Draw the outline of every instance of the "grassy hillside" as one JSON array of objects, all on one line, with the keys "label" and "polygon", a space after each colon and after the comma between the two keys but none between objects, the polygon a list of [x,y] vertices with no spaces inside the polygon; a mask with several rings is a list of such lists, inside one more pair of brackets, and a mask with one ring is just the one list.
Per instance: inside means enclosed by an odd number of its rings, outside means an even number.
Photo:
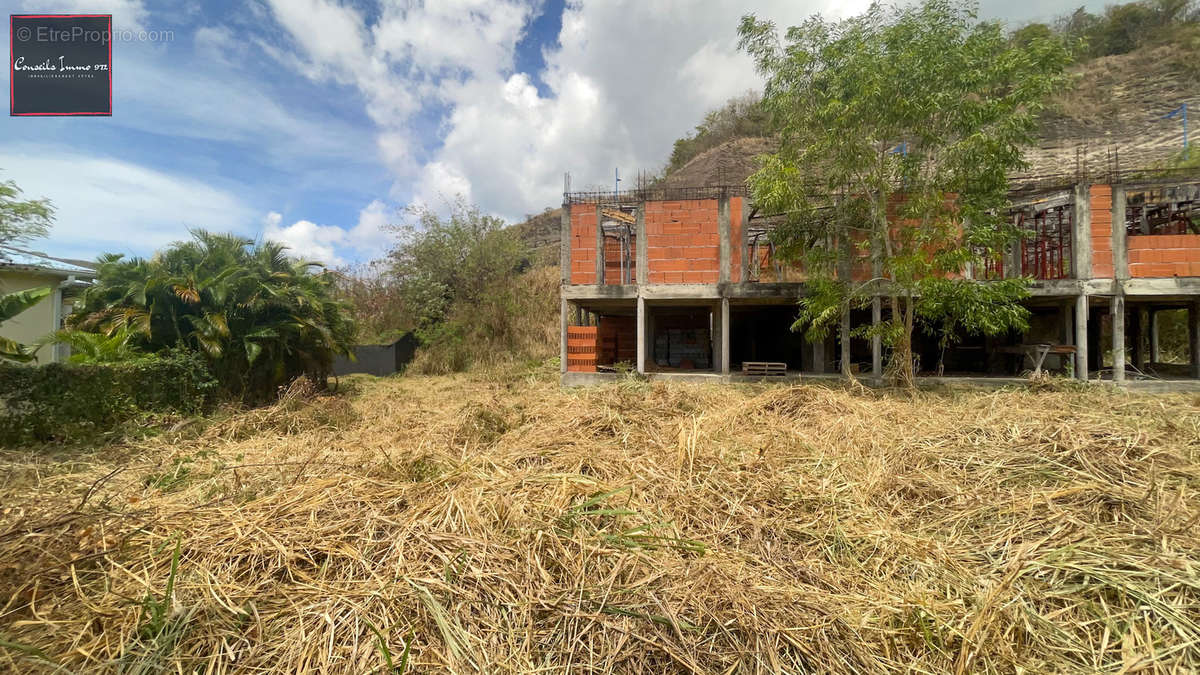
[{"label": "grassy hillside", "polygon": [[408,672],[1095,672],[1193,672],[1200,668],[1200,536],[1200,399],[1179,395],[1150,398],[1095,388],[1086,391],[891,395],[806,386],[716,387],[629,382],[580,391],[561,391],[551,370],[507,370],[485,375],[354,380],[356,394],[312,399],[291,395],[274,407],[232,416],[204,428],[186,426],[131,446],[0,453],[0,670],[11,672],[378,672],[408,652]]}]

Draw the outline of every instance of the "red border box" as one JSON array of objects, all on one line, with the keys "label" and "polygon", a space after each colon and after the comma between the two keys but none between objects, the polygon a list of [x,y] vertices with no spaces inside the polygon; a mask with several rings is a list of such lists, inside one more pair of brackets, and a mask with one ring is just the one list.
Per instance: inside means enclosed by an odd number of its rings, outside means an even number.
[{"label": "red border box", "polygon": [[[27,15],[15,14],[10,16],[10,116],[112,116],[112,73],[113,69],[112,54],[113,35],[112,30],[112,14],[47,14]],[[108,112],[90,112],[18,113],[14,112],[15,100],[15,31],[14,22],[16,18],[28,19],[49,18],[108,18],[108,66],[109,108]]]}]

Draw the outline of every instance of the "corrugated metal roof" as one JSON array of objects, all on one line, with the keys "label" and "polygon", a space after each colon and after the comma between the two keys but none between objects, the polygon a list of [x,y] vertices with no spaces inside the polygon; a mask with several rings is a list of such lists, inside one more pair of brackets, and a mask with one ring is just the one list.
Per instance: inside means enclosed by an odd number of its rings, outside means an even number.
[{"label": "corrugated metal roof", "polygon": [[73,275],[88,278],[92,278],[97,274],[93,264],[85,261],[54,257],[40,252],[32,251],[6,246],[0,246],[0,269],[15,269],[39,272],[65,277]]}]

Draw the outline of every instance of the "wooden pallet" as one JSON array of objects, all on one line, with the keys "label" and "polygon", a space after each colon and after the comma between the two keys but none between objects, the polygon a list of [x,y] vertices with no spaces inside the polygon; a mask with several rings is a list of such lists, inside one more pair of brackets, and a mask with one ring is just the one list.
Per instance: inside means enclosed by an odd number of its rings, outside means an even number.
[{"label": "wooden pallet", "polygon": [[761,377],[782,377],[786,375],[787,363],[777,362],[743,362],[742,367],[742,375]]}]

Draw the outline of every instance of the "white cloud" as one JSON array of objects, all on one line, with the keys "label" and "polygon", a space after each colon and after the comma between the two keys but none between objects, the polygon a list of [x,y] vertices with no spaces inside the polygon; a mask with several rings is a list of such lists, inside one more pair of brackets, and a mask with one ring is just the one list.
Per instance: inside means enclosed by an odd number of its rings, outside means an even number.
[{"label": "white cloud", "polygon": [[389,207],[379,200],[374,200],[360,211],[358,221],[352,228],[348,229],[334,225],[320,225],[307,220],[299,220],[287,226],[282,225],[283,217],[280,212],[271,211],[263,219],[263,238],[286,245],[295,257],[319,262],[329,266],[339,266],[348,262],[338,252],[354,252],[359,259],[371,259],[380,257],[386,252],[389,239],[387,231]]},{"label": "white cloud", "polygon": [[[694,0],[659,2],[616,0],[571,2],[564,13],[558,48],[545,51],[546,69],[538,74],[550,92],[541,95],[528,73],[512,73],[516,47],[538,3],[517,1],[449,0],[422,5],[387,1],[371,23],[354,8],[329,0],[269,0],[273,16],[287,31],[303,56],[294,65],[311,78],[354,84],[365,97],[367,112],[377,124],[378,149],[397,180],[392,196],[411,192],[413,202],[432,204],[460,194],[491,212],[514,220],[559,201],[564,170],[572,172],[576,186],[607,183],[615,166],[626,175],[662,166],[673,140],[692,127],[708,109],[761,84],[748,59],[736,50],[736,27],[742,13],[753,12],[789,26],[820,10],[844,15],[865,8],[866,0],[837,5],[830,0],[766,0],[751,7]],[[448,108],[436,142],[413,136],[411,121],[423,104]]]},{"label": "white cloud", "polygon": [[187,237],[189,228],[245,232],[247,224],[253,220],[253,210],[228,191],[194,179],[174,175],[121,160],[56,151],[43,145],[36,148],[0,151],[0,167],[4,177],[19,176],[20,187],[28,198],[49,198],[56,207],[55,223],[49,241],[37,245],[62,254],[91,257],[98,251],[120,252],[146,255],[167,244]]},{"label": "white cloud", "polygon": [[52,14],[86,13],[91,14],[113,14],[113,30],[141,30],[148,29],[146,24],[147,10],[141,0],[28,0],[21,4],[25,11]]}]

